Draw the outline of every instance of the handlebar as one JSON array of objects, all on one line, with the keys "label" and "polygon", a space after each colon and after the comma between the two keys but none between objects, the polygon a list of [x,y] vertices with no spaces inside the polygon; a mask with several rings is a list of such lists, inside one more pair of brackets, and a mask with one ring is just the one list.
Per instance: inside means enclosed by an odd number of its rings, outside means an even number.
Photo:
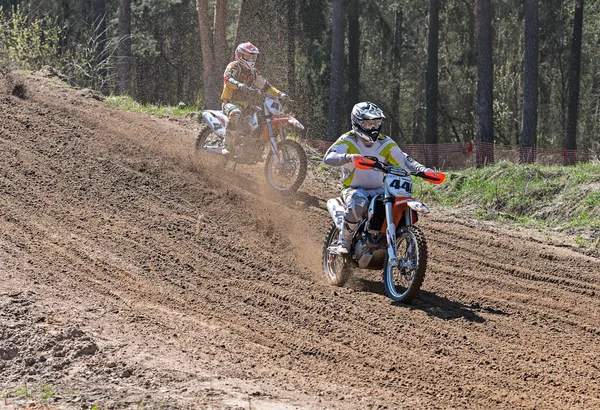
[{"label": "handlebar", "polygon": [[377,157],[371,156],[354,156],[353,161],[354,165],[359,169],[376,169],[380,170],[385,173],[388,173],[386,169],[386,165],[378,160]]},{"label": "handlebar", "polygon": [[[378,160],[378,158],[373,156],[357,156],[353,158],[353,162],[356,167],[360,169],[377,169],[387,174],[392,173],[398,175],[400,175],[397,167],[389,166]],[[412,174],[421,178],[433,184],[440,184],[444,182],[446,176],[444,173],[436,171],[421,171]],[[410,175],[409,171],[403,170],[405,174],[400,176],[406,176]]]},{"label": "handlebar", "polygon": [[[264,98],[267,93],[264,91],[255,87],[249,87],[244,90],[248,93],[254,93]],[[296,101],[292,99],[288,96],[287,98],[283,99],[282,99],[278,97],[272,97],[277,99],[281,102],[292,103]]]}]

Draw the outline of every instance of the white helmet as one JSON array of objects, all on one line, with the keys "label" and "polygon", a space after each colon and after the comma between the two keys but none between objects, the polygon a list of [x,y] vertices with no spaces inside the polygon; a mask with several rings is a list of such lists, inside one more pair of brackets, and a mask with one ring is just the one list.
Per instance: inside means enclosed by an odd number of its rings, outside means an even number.
[{"label": "white helmet", "polygon": [[238,45],[235,51],[235,60],[241,64],[244,68],[250,69],[254,68],[255,63],[259,53],[259,49],[249,42],[245,43],[242,43]]},{"label": "white helmet", "polygon": [[368,145],[370,145],[376,141],[380,134],[382,120],[386,118],[382,110],[375,104],[371,102],[361,102],[354,105],[351,114],[351,122],[354,133],[364,141]]}]

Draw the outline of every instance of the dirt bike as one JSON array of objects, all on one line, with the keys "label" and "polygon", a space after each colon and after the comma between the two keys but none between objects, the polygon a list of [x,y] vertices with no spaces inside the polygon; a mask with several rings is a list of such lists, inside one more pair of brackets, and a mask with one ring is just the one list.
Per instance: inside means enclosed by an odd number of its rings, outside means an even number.
[{"label": "dirt bike", "polygon": [[[382,171],[385,189],[384,193],[371,198],[367,214],[359,223],[353,235],[350,253],[341,255],[336,249],[339,233],[342,228],[345,207],[341,198],[328,199],[327,208],[333,220],[324,242],[322,260],[324,274],[330,283],[337,286],[343,286],[350,276],[351,268],[358,268],[383,271],[383,283],[386,296],[397,302],[409,302],[419,295],[420,288],[424,280],[427,262],[427,245],[425,236],[415,224],[418,219],[418,214],[427,214],[431,211],[421,200],[412,197],[413,184],[409,173],[400,167],[388,166],[381,162],[375,157],[359,157],[353,160],[356,167],[362,169],[376,169]],[[428,171],[414,174],[433,184],[441,184],[446,176],[440,172]]]},{"label": "dirt bike", "polygon": [[[307,172],[307,156],[301,145],[296,141],[289,138],[294,129],[299,133],[305,128],[295,117],[288,115],[284,115],[283,106],[278,98],[251,88],[263,99],[263,107],[251,106],[245,110],[245,116],[240,119],[240,125],[236,131],[230,130],[231,136],[231,152],[226,159],[234,162],[234,169],[236,164],[247,164],[252,165],[262,161],[267,150],[265,162],[265,175],[267,180],[276,191],[296,191],[304,180]],[[214,110],[207,110],[202,112],[202,117],[207,126],[201,130],[195,142],[195,147],[197,155],[214,154],[221,154],[223,142],[229,121],[228,117],[222,111]]]}]

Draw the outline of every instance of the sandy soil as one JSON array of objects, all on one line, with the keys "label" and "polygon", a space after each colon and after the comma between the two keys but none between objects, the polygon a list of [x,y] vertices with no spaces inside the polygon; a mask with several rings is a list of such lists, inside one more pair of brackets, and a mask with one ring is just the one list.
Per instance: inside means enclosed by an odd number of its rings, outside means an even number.
[{"label": "sandy soil", "polygon": [[[429,241],[430,263],[420,300],[408,305],[398,305],[385,298],[378,272],[359,271],[344,289],[325,285],[320,272],[321,242],[330,222],[324,203],[336,193],[336,182],[313,161],[308,178],[294,198],[276,198],[265,190],[261,168],[198,163],[191,150],[199,125],[191,120],[170,120],[112,110],[90,92],[67,89],[58,79],[36,75],[14,79],[0,76],[0,409],[373,409],[422,408],[583,409],[600,408],[600,365],[598,361],[600,326],[600,259],[541,235],[475,222],[465,214],[433,208],[433,215],[419,222]],[[27,85],[25,99],[9,94],[18,80]]]}]

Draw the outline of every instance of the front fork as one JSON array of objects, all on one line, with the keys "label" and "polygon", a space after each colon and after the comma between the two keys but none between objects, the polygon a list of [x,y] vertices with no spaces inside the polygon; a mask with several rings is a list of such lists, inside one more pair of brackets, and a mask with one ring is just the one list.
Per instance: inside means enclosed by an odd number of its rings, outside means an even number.
[{"label": "front fork", "polygon": [[[390,267],[397,267],[400,263],[397,256],[396,239],[396,226],[394,223],[393,207],[395,199],[393,195],[390,194],[386,185],[386,190],[384,199],[386,218],[388,222],[386,234],[388,249],[388,259]],[[405,226],[410,226],[414,223],[413,218],[413,214],[410,208],[409,208],[403,212]]]},{"label": "front fork", "polygon": [[267,116],[266,120],[267,122],[267,126],[270,138],[269,139],[269,144],[274,156],[274,162],[276,166],[280,165],[281,161],[279,157],[278,151],[277,147],[276,136],[273,131],[273,127],[271,118]]},{"label": "front fork", "polygon": [[393,211],[394,197],[390,195],[388,191],[386,185],[386,192],[384,201],[387,224],[386,236],[387,240],[388,250],[388,262],[391,267],[397,267],[399,262],[397,257],[396,242],[396,227],[394,223]]}]

